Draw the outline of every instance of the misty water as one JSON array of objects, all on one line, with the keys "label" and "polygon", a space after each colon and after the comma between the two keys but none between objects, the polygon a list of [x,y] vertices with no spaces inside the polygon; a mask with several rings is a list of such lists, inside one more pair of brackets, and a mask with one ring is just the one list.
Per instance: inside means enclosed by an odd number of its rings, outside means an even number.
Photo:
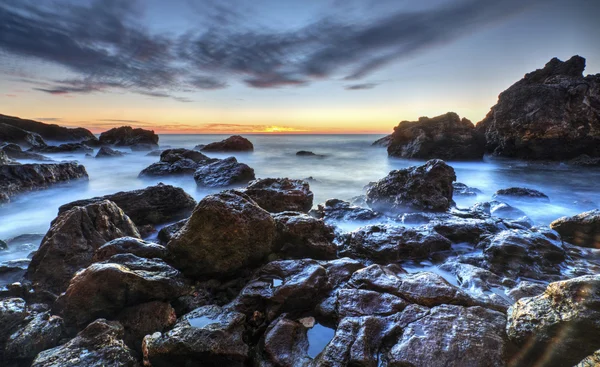
[{"label": "misty water", "polygon": [[[219,154],[207,154],[212,157],[222,158],[233,155],[240,161],[254,168],[257,178],[278,177],[303,178],[312,177],[310,185],[313,192],[315,206],[330,198],[348,199],[364,193],[363,187],[370,182],[384,177],[389,171],[420,164],[424,161],[388,158],[385,148],[370,146],[381,135],[248,135],[255,148],[253,153]],[[25,193],[12,198],[11,202],[0,208],[0,239],[6,240],[22,234],[44,234],[55,217],[59,206],[75,200],[141,188],[161,182],[181,187],[197,200],[217,190],[198,189],[191,176],[182,177],[138,178],[139,171],[158,160],[158,156],[146,156],[147,152],[130,152],[125,148],[120,149],[129,153],[126,157],[98,159],[87,157],[82,153],[48,154],[53,160],[77,160],[85,166],[89,175],[89,181],[72,182],[55,186],[49,189]],[[562,216],[577,214],[600,204],[600,170],[579,168],[557,163],[549,164],[524,162],[487,158],[480,162],[448,162],[455,169],[458,181],[482,190],[483,194],[476,197],[454,197],[458,207],[467,207],[478,201],[488,201],[496,190],[515,186],[533,188],[541,191],[550,197],[550,202],[524,203],[518,206],[538,225],[545,225]],[[161,149],[182,147],[191,149],[198,144],[204,144],[225,139],[226,135],[160,135]],[[16,246],[12,250],[0,252],[0,261],[27,257],[40,240],[29,246]],[[294,154],[300,150],[308,150],[326,157],[298,157]],[[357,224],[347,224],[344,229],[356,228]]]}]

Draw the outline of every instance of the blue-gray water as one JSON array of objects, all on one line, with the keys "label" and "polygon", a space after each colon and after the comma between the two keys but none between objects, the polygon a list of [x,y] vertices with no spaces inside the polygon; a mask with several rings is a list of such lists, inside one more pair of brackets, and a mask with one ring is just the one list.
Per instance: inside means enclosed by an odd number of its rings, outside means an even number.
[{"label": "blue-gray water", "polygon": [[[363,188],[367,183],[384,177],[389,171],[423,163],[419,161],[388,158],[385,148],[370,146],[381,135],[247,135],[256,148],[253,153],[221,154],[208,154],[220,158],[232,155],[254,168],[258,178],[275,177],[305,178],[311,176],[316,180],[311,186],[315,196],[315,205],[331,198],[347,199],[363,193]],[[0,207],[0,239],[7,239],[21,234],[46,232],[60,205],[74,200],[140,188],[162,182],[182,187],[198,201],[210,191],[198,190],[192,177],[182,177],[143,179],[137,177],[141,170],[152,163],[158,161],[158,157],[145,156],[147,152],[131,152],[126,157],[110,159],[87,158],[82,154],[60,154],[48,155],[57,160],[77,160],[86,166],[89,176],[89,182],[70,183],[39,191],[26,193],[13,198],[10,203]],[[475,202],[488,200],[497,189],[518,186],[534,188],[546,193],[551,199],[550,203],[531,204],[519,207],[537,224],[546,225],[560,216],[576,214],[600,203],[600,170],[577,168],[559,164],[529,164],[522,162],[486,158],[483,162],[449,162],[456,170],[458,181],[482,190],[484,194],[474,198],[454,198],[459,206],[469,206]],[[196,145],[222,140],[226,135],[160,135],[160,146],[192,148]],[[0,261],[8,259],[21,258],[27,255],[28,248],[21,253],[10,252],[0,253]],[[326,158],[298,157],[294,154],[300,150],[307,150],[326,155]]]}]

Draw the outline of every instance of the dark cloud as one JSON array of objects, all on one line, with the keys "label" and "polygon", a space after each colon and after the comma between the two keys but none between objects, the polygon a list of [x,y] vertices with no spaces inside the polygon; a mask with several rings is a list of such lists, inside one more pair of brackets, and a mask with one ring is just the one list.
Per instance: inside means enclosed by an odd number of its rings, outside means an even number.
[{"label": "dark cloud", "polygon": [[[359,80],[390,63],[443,43],[450,42],[521,11],[536,0],[525,2],[518,0],[495,1],[463,0],[420,12],[390,11],[379,17],[370,13],[368,17],[345,20],[328,16],[304,27],[290,31],[257,28],[248,21],[254,19],[238,8],[211,0],[195,7],[206,10],[197,29],[192,29],[180,36],[154,34],[139,23],[144,2],[121,0],[94,1],[87,6],[77,2],[45,2],[22,0],[0,3],[0,50],[8,54],[38,59],[65,67],[80,78],[74,80],[43,82],[35,90],[53,94],[92,93],[118,89],[160,98],[172,98],[186,103],[191,100],[175,94],[192,90],[213,90],[227,87],[227,80],[236,79],[253,88],[270,88],[305,85],[316,80],[341,76],[347,80]],[[346,87],[351,90],[373,87],[369,82]]]},{"label": "dark cloud", "polygon": [[360,84],[357,84],[349,85],[344,88],[347,90],[360,90],[371,89],[377,86],[379,84],[375,83],[364,83]]}]

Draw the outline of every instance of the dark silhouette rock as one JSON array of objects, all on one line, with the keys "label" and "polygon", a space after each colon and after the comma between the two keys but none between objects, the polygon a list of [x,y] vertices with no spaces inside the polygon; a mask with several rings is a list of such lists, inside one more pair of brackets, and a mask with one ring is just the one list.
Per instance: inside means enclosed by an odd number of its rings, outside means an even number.
[{"label": "dark silhouette rock", "polygon": [[122,152],[117,150],[112,149],[106,146],[102,146],[99,150],[95,157],[96,158],[102,158],[121,157],[126,155]]},{"label": "dark silhouette rock", "polygon": [[279,251],[287,257],[300,258],[310,258],[315,259],[328,260],[336,258],[337,247],[333,242],[335,237],[334,228],[321,220],[312,217],[302,213],[294,212],[282,212],[273,216],[277,226],[277,234],[275,240],[275,244]]},{"label": "dark silhouette rock", "polygon": [[27,151],[23,151],[21,147],[16,144],[8,143],[0,146],[0,151],[3,151],[0,154],[5,154],[8,158],[15,159],[23,159],[45,161],[51,161],[53,160],[40,154],[34,153]]},{"label": "dark silhouette rock", "polygon": [[135,146],[140,144],[144,144],[148,146],[150,150],[157,148],[158,146],[159,137],[151,130],[147,130],[139,128],[133,128],[129,126],[121,126],[123,127],[114,128],[102,133],[99,138],[100,144],[112,144],[116,146]]},{"label": "dark silhouette rock", "polygon": [[600,343],[600,313],[598,306],[600,299],[600,275],[589,275],[552,283],[548,286],[543,294],[529,298],[521,298],[509,309],[506,329],[510,339],[522,348],[515,365],[520,366],[532,365],[541,359],[552,361],[552,365],[561,366],[572,366],[597,350]]},{"label": "dark silhouette rock", "polygon": [[513,199],[522,200],[539,199],[548,201],[549,197],[543,193],[537,190],[527,188],[513,187],[511,188],[503,189],[496,191],[492,198],[505,199]]},{"label": "dark silhouette rock", "polygon": [[239,135],[235,135],[219,142],[214,142],[204,146],[199,149],[203,151],[214,152],[232,152],[253,151],[254,149],[253,144],[247,139]]},{"label": "dark silhouette rock", "polygon": [[2,123],[1,114],[0,117],[0,142],[12,143],[28,147],[32,147],[37,146],[41,147],[46,146],[46,144],[42,137],[38,134],[27,131],[14,126]]},{"label": "dark silhouette rock", "polygon": [[149,166],[140,172],[139,177],[150,176],[181,175],[192,174],[200,167],[209,163],[217,162],[219,159],[212,159],[197,151],[180,148],[181,149],[172,149],[164,150],[160,155],[160,161]]},{"label": "dark silhouette rock", "polygon": [[140,237],[135,225],[131,221],[116,204],[108,200],[79,207],[75,207],[61,214],[52,222],[52,226],[43,239],[39,249],[34,255],[27,273],[27,278],[31,280],[40,288],[59,294],[66,289],[72,276],[80,269],[86,267],[92,263],[92,259],[96,250],[110,240],[126,236]]},{"label": "dark silhouette rock", "polygon": [[114,318],[127,307],[133,306],[152,301],[166,301],[174,299],[190,292],[190,288],[180,272],[159,259],[144,259],[131,254],[117,254],[105,261],[93,264],[78,273],[72,278],[66,291],[56,301],[54,308],[64,319],[67,325],[82,326],[99,317]]},{"label": "dark silhouette rock", "polygon": [[31,366],[34,367],[52,367],[56,366],[75,367],[104,367],[108,366],[139,367],[140,365],[136,359],[133,351],[126,346],[122,339],[124,335],[124,330],[122,325],[115,321],[108,321],[104,319],[98,319],[89,325],[74,338],[61,346],[43,351],[37,355]]},{"label": "dark silhouette rock", "polygon": [[574,166],[587,167],[599,167],[600,165],[600,157],[591,157],[587,154],[583,154],[579,156],[568,161],[567,163]]},{"label": "dark silhouette rock", "polygon": [[308,183],[302,180],[293,180],[286,178],[267,178],[255,180],[249,183],[244,192],[260,206],[267,211],[274,213],[288,211],[308,212],[311,208],[313,203],[313,194]]},{"label": "dark silhouette rock", "polygon": [[194,178],[198,186],[203,187],[227,187],[245,184],[255,179],[254,169],[245,164],[239,163],[235,157],[231,157],[204,165],[203,165],[194,172]]},{"label": "dark silhouette rock", "polygon": [[64,162],[66,163],[46,164],[22,164],[0,165],[0,202],[9,200],[9,197],[14,195],[20,192],[43,189],[53,184],[79,179],[88,179],[88,175],[84,166],[73,162]]},{"label": "dark silhouette rock", "polygon": [[564,240],[578,246],[596,248],[600,248],[600,210],[596,209],[591,211],[586,212],[570,217],[563,217],[553,221],[550,225],[551,228],[559,233]]},{"label": "dark silhouette rock", "polygon": [[456,179],[454,169],[441,160],[429,160],[424,166],[416,166],[390,172],[389,175],[372,185],[367,192],[367,204],[376,211],[447,211],[453,203],[453,183]]},{"label": "dark silhouette rock", "polygon": [[600,75],[589,75],[584,78],[582,74],[585,67],[585,59],[579,56],[575,56],[564,62],[554,58],[542,69],[526,74],[525,77],[500,94],[498,102],[476,128],[486,135],[487,151],[495,155],[508,157],[528,159],[565,160],[586,154],[592,157],[600,157]]},{"label": "dark silhouette rock", "polygon": [[93,149],[89,147],[83,143],[66,143],[56,146],[49,145],[43,146],[35,146],[29,149],[28,152],[47,153],[51,154],[54,153],[63,153],[67,152],[74,153],[93,153]]},{"label": "dark silhouette rock", "polygon": [[186,366],[196,361],[206,366],[219,366],[242,367],[247,365],[249,354],[249,349],[243,339],[245,318],[243,314],[226,310],[216,305],[211,305],[198,308],[190,313],[183,316],[173,329],[163,334],[157,333],[145,337],[143,344],[144,363],[156,367]]},{"label": "dark silhouette rock", "polygon": [[44,139],[52,141],[79,141],[89,139],[96,139],[94,135],[88,130],[84,128],[72,128],[62,127],[55,124],[48,124],[36,121],[17,118],[12,116],[0,115],[0,123],[9,125],[34,133],[38,134]]},{"label": "dark silhouette rock", "polygon": [[195,200],[181,188],[176,187],[160,183],[155,186],[150,186],[144,189],[116,193],[109,195],[76,201],[62,205],[59,209],[59,214],[64,212],[76,206],[84,206],[91,203],[99,202],[105,200],[109,200],[117,204],[134,223],[139,226],[150,224],[159,224],[185,217],[189,214],[196,204]]},{"label": "dark silhouette rock", "polygon": [[305,151],[301,150],[303,151],[298,151],[296,154],[296,156],[307,157],[313,157],[324,158],[325,156],[326,155],[318,154],[317,154],[311,151]]},{"label": "dark silhouette rock", "polygon": [[485,140],[483,134],[477,131],[471,121],[465,118],[461,119],[456,113],[451,112],[432,118],[422,117],[417,121],[404,121],[394,128],[394,132],[391,136],[391,141],[388,146],[388,155],[393,157],[427,159],[462,160],[482,160],[485,148]]},{"label": "dark silhouette rock", "polygon": [[273,250],[273,244],[276,229],[273,218],[246,195],[230,190],[207,196],[198,203],[191,216],[181,230],[174,234],[168,245],[172,263],[187,274],[195,276],[204,274],[223,275],[230,274],[250,266],[259,265]]},{"label": "dark silhouette rock", "polygon": [[389,147],[393,140],[392,134],[390,134],[379,139],[372,143],[372,146],[387,147],[385,148]]}]

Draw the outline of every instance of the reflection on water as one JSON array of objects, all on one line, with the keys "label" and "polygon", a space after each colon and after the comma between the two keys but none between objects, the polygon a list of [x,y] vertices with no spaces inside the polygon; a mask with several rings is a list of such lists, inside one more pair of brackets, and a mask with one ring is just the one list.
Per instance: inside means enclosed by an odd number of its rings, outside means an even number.
[{"label": "reflection on water", "polygon": [[308,330],[307,334],[309,345],[308,354],[311,358],[315,358],[319,354],[320,354],[331,340],[335,334],[335,330],[324,326],[318,323]]},{"label": "reflection on water", "polygon": [[198,328],[202,328],[208,325],[213,324],[218,322],[218,318],[212,318],[208,316],[199,316],[201,317],[196,317],[188,318],[187,321],[189,322],[190,326]]},{"label": "reflection on water", "polygon": [[[379,136],[370,135],[253,135],[248,137],[255,145],[254,153],[235,153],[238,160],[254,168],[258,178],[275,177],[306,178],[312,176],[315,180],[310,182],[315,198],[315,205],[331,198],[347,199],[363,193],[363,188],[367,183],[384,177],[389,171],[423,163],[419,161],[387,158],[386,149],[370,146]],[[123,158],[103,159],[86,158],[83,153],[55,154],[50,156],[56,160],[77,160],[85,165],[90,177],[89,182],[68,183],[46,190],[24,194],[14,198],[12,202],[0,208],[0,239],[6,239],[25,233],[45,233],[56,214],[59,206],[74,200],[140,188],[161,182],[180,186],[198,200],[215,190],[198,189],[192,177],[176,177],[149,179],[140,179],[136,176],[143,168],[157,161],[159,157],[147,157],[145,152],[132,152]],[[458,206],[465,207],[477,201],[489,200],[497,189],[518,186],[534,188],[550,196],[550,203],[539,202],[527,203],[519,206],[535,223],[544,225],[561,216],[576,214],[600,203],[600,191],[596,188],[600,179],[600,170],[574,168],[558,164],[547,165],[488,159],[483,162],[449,162],[456,170],[458,181],[482,190],[483,194],[478,197],[455,197]],[[161,135],[160,140],[161,146],[192,148],[196,145],[220,140],[226,137],[218,135]],[[294,154],[300,150],[307,150],[326,155],[322,160],[311,157],[298,157]],[[223,158],[232,154],[208,154],[214,157]]]}]

